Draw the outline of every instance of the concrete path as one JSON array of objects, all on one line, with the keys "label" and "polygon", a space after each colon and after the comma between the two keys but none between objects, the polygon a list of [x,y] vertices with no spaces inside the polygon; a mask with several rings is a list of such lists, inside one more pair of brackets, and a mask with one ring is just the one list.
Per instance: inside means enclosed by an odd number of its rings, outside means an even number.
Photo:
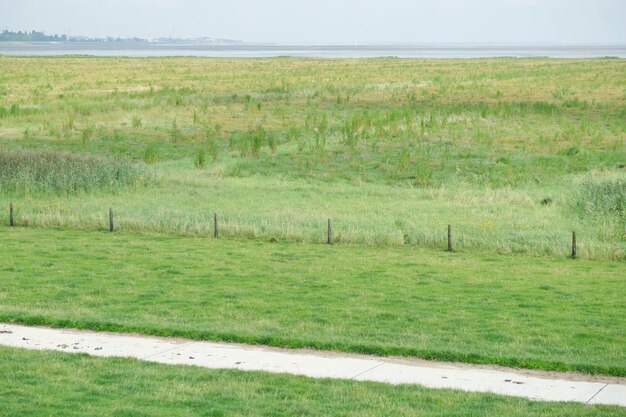
[{"label": "concrete path", "polygon": [[478,392],[486,392],[546,401],[571,401],[589,404],[608,404],[626,406],[626,379],[575,374],[563,374],[436,362],[408,359],[390,358],[299,350],[278,349],[255,346],[130,335],[54,329],[0,324],[0,345],[29,349],[61,351],[107,357],[129,357],[158,363],[192,365],[209,368],[232,369],[292,374],[318,378],[331,378],[381,382],[393,384],[417,384],[432,388],[447,388]]}]

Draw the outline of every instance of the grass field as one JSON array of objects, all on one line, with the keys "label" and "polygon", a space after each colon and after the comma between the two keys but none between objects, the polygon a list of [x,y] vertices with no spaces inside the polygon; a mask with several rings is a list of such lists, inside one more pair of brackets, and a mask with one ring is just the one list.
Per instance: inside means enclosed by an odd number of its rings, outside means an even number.
[{"label": "grass field", "polygon": [[166,366],[127,359],[107,359],[51,352],[35,352],[0,348],[0,367],[4,376],[0,394],[0,414],[18,417],[62,414],[69,417],[80,416],[171,416],[175,415],[196,416],[327,416],[331,415],[352,416],[560,416],[624,416],[623,408],[567,403],[549,403],[448,390],[431,390],[414,386],[398,386],[361,382],[330,380],[317,380],[300,377],[231,371],[220,371],[189,367]]},{"label": "grass field", "polygon": [[[587,259],[626,260],[626,94],[624,84],[626,65],[622,59],[571,60],[533,59],[421,60],[382,59],[360,60],[151,58],[141,59],[76,57],[24,58],[0,56],[0,206],[14,202],[18,224],[94,229],[106,227],[107,208],[112,205],[123,230],[206,236],[211,234],[213,211],[220,214],[222,236],[305,242],[323,242],[326,218],[335,220],[335,242],[385,246],[444,247],[447,224],[453,224],[457,250],[488,253],[523,253],[535,256],[567,257],[572,230],[579,234],[579,256]],[[94,162],[93,170],[80,170],[81,164],[55,164],[57,152],[70,152]],[[125,169],[129,161],[134,161],[134,170]],[[116,171],[104,167],[116,163]]]},{"label": "grass field", "polygon": [[[401,59],[263,59],[16,57],[0,56],[0,321],[366,353],[620,376],[626,375],[626,61],[622,59],[515,59],[423,60]],[[492,396],[400,386],[163,366],[126,360],[0,349],[0,415],[134,415],[581,415],[625,415],[619,408],[543,403]],[[569,259],[572,231],[578,236],[578,260]],[[333,219],[333,245],[324,245],[328,218]],[[448,224],[452,228],[455,252],[445,252]],[[116,233],[106,232],[109,208],[113,209]],[[218,213],[220,239],[213,239],[213,214]],[[11,202],[16,227],[8,227]]]},{"label": "grass field", "polygon": [[624,267],[620,262],[547,260],[524,256],[457,254],[411,248],[374,248],[349,245],[329,246],[305,244],[276,243],[78,231],[1,228],[3,249],[0,253],[0,321],[165,335],[292,347],[308,347],[389,355],[419,356],[424,358],[553,370],[570,370],[626,377],[626,305],[624,301]]}]

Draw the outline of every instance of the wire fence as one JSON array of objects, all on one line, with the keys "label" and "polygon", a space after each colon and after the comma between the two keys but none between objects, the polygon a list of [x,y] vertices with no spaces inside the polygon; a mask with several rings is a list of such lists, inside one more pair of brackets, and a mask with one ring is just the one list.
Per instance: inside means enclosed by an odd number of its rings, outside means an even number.
[{"label": "wire fence", "polygon": [[[310,231],[313,236],[320,235],[319,239],[311,239],[331,246],[335,241],[336,225],[330,217],[326,221],[326,228],[324,236],[320,231],[319,226],[315,225]],[[452,224],[448,224],[446,229],[441,230],[442,239],[433,239],[434,242],[443,242],[442,248],[450,252],[455,252],[456,240],[455,232]],[[204,223],[204,227],[205,233],[210,230],[214,239],[219,239],[221,235],[221,229],[222,219],[218,213],[213,213],[212,218]],[[106,225],[107,230],[112,233],[120,229],[113,207],[109,207],[107,215],[108,222]],[[16,218],[16,210],[14,204],[10,202],[9,207],[9,219],[8,223],[9,227],[22,226],[29,226],[28,222],[23,222],[19,225]],[[574,259],[578,256],[578,245],[576,233],[574,230],[571,236],[571,248],[570,257]],[[240,228],[232,227],[229,230],[229,236],[245,235],[245,237],[251,237]],[[127,228],[132,231],[137,231],[132,227]],[[133,224],[127,221],[121,224]],[[101,227],[106,227],[103,223]],[[432,244],[427,246],[437,246]]]}]

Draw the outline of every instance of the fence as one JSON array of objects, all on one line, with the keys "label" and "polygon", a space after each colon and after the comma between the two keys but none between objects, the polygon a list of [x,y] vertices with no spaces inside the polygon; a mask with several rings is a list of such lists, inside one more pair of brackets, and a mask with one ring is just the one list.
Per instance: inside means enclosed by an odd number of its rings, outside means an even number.
[{"label": "fence", "polygon": [[[450,223],[447,227],[447,252],[454,252],[453,237],[453,231],[452,226]],[[326,245],[333,245],[333,224],[332,219],[328,218],[327,221],[327,228]],[[572,232],[571,247],[571,258],[574,259],[577,257],[577,240],[576,231]],[[111,206],[108,211],[108,228],[109,232],[115,232],[114,213],[113,209]],[[213,238],[218,239],[219,237],[219,227],[218,214],[214,212],[213,219]],[[9,203],[9,226],[14,227],[16,226],[13,203]]]}]

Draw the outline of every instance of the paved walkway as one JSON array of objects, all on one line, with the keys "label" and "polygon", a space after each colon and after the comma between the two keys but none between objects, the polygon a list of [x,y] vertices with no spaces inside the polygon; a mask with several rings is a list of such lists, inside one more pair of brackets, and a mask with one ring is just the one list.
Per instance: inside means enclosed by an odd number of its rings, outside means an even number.
[{"label": "paved walkway", "polygon": [[589,404],[609,404],[626,406],[626,380],[622,378],[598,377],[574,374],[562,374],[416,360],[298,350],[278,349],[234,344],[203,342],[189,340],[56,329],[0,324],[0,345],[29,349],[48,350],[87,354],[106,357],[130,357],[158,363],[192,365],[209,368],[232,369],[294,374],[317,378],[331,378],[381,382],[393,384],[417,384],[432,388],[449,388],[477,392],[485,392],[548,401],[571,401]]}]

